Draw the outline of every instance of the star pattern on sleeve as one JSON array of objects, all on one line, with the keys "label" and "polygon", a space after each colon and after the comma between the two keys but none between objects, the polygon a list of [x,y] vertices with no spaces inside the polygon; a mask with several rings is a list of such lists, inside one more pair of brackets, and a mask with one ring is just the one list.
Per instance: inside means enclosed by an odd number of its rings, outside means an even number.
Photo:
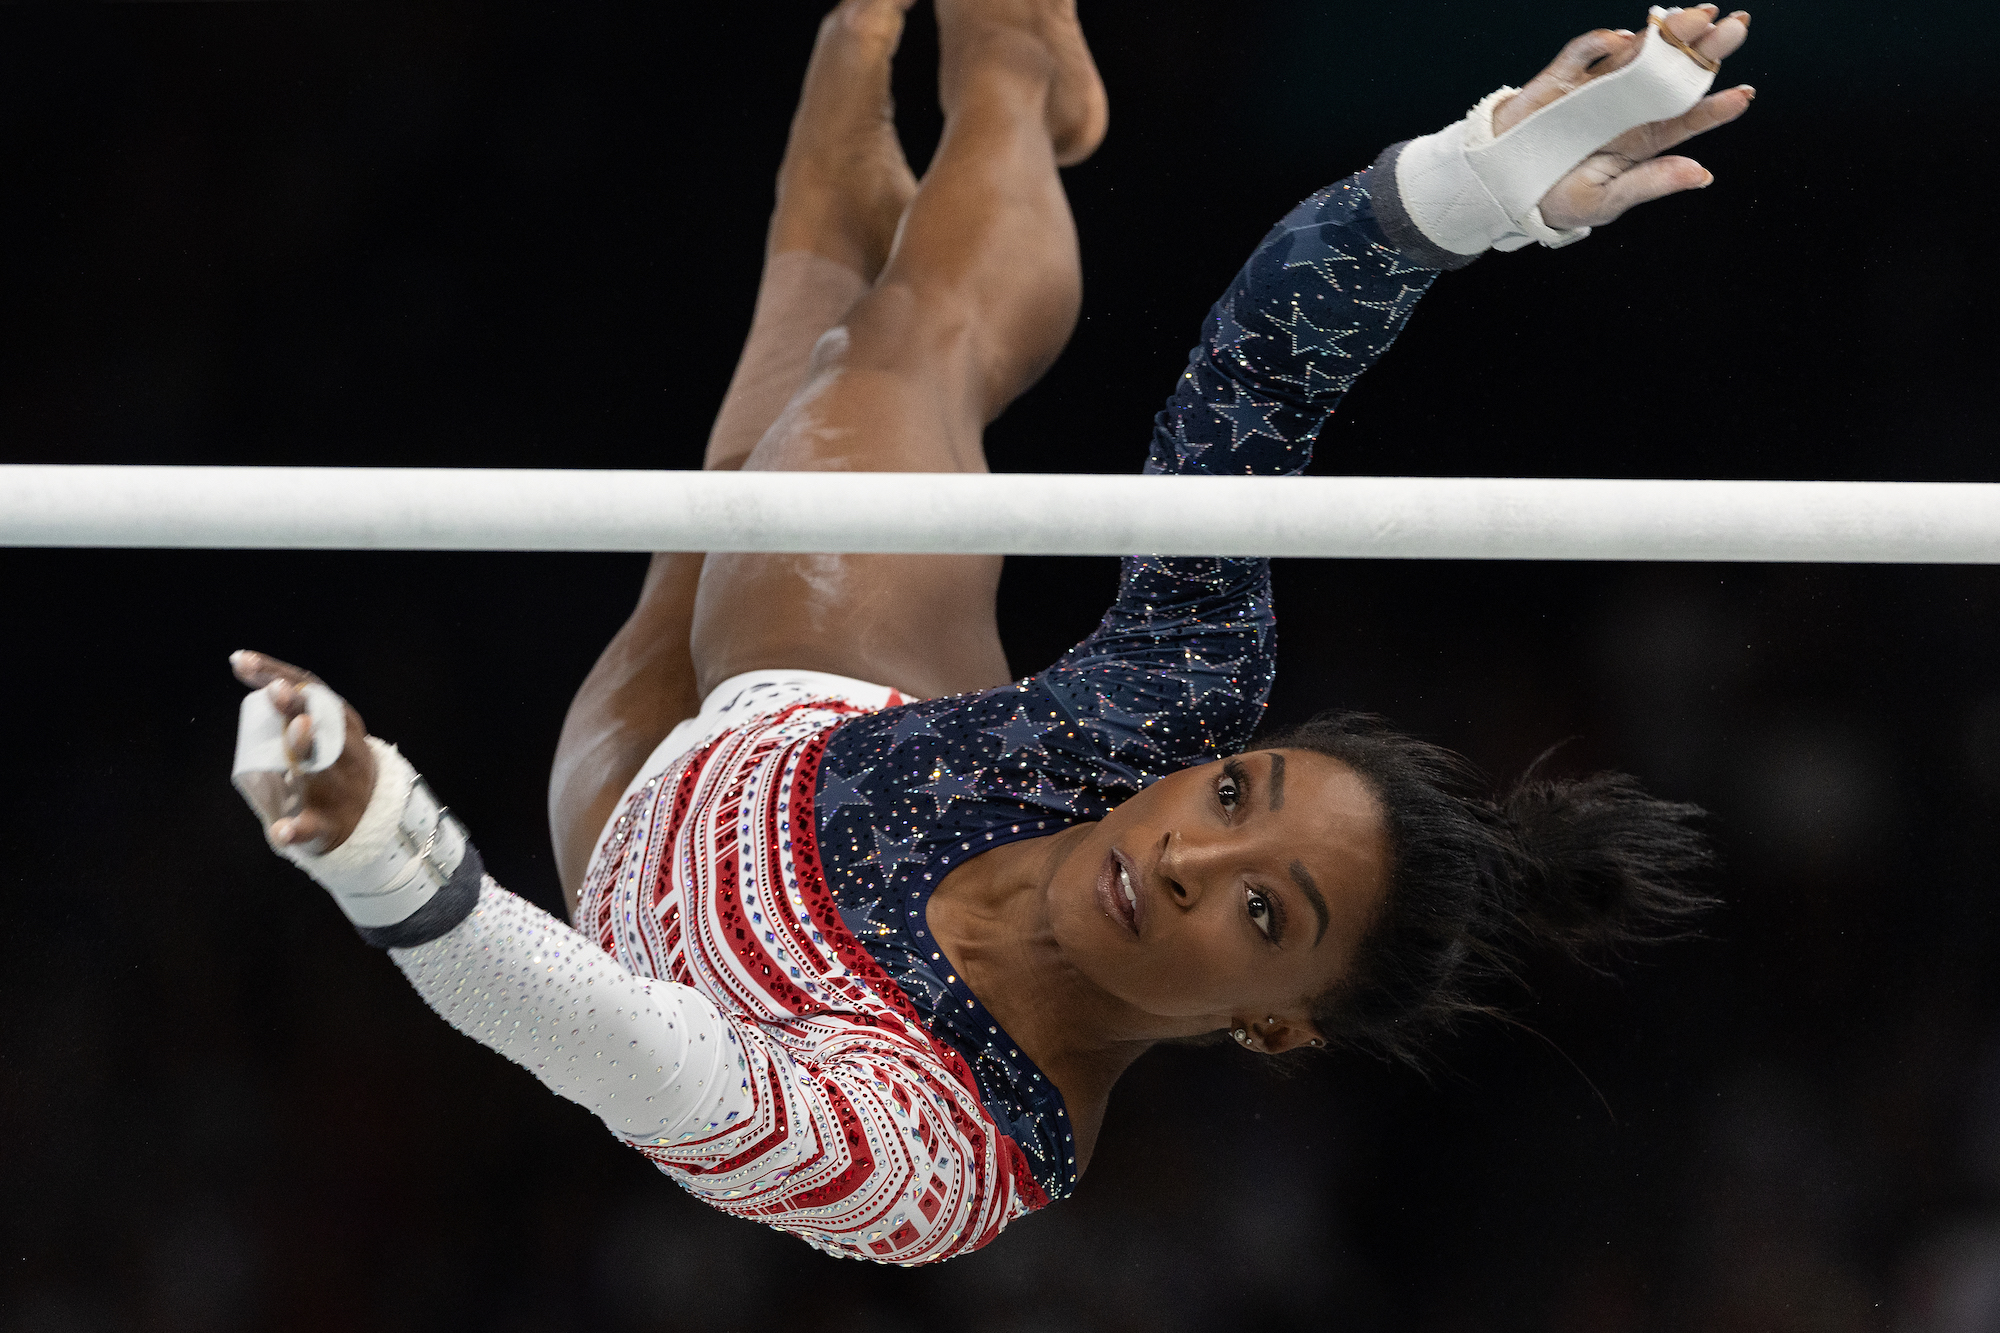
[{"label": "star pattern on sleeve", "polygon": [[[1253,736],[1275,673],[1269,562],[1242,558],[1135,556],[1124,560],[1119,595],[1095,632],[1048,670],[988,692],[923,701],[843,723],[830,734],[817,787],[818,844],[830,888],[873,955],[910,996],[934,1032],[972,1056],[984,1102],[1026,1152],[1051,1196],[1074,1184],[1074,1155],[1059,1098],[928,938],[924,903],[955,867],[1007,841],[1046,836],[1104,816],[1130,795],[1166,775],[1242,749]],[[1272,229],[1204,320],[1201,339],[1154,423],[1147,473],[1284,476],[1304,470],[1325,422],[1361,373],[1387,350],[1435,275],[1385,242],[1363,174],[1320,190]]]},{"label": "star pattern on sleeve", "polygon": [[1209,442],[1192,439],[1188,434],[1185,411],[1177,407],[1171,410],[1171,423],[1169,427],[1177,459],[1183,465],[1179,470],[1190,470],[1189,466],[1211,447]]},{"label": "star pattern on sleeve", "polygon": [[1386,262],[1385,277],[1396,277],[1412,274],[1434,275],[1434,271],[1411,261],[1395,248],[1376,242],[1370,244],[1370,253]]},{"label": "star pattern on sleeve", "polygon": [[1231,696],[1238,690],[1238,673],[1250,663],[1247,656],[1218,661],[1205,660],[1191,650],[1183,654],[1184,666],[1181,670],[1160,673],[1184,685],[1187,691],[1183,701],[1190,709],[1199,709],[1208,698],[1215,695]]},{"label": "star pattern on sleeve", "polygon": [[1361,257],[1344,249],[1326,237],[1327,227],[1315,225],[1292,232],[1292,248],[1290,256],[1282,266],[1287,270],[1307,268],[1336,292],[1345,290],[1339,279],[1338,265],[1360,266]]},{"label": "star pattern on sleeve", "polygon": [[1244,327],[1226,303],[1219,302],[1212,310],[1211,316],[1216,326],[1216,331],[1209,341],[1210,347],[1218,354],[1228,353],[1239,360],[1243,358],[1242,346],[1246,341],[1263,336]]},{"label": "star pattern on sleeve", "polygon": [[1235,452],[1246,440],[1262,436],[1287,443],[1285,434],[1274,426],[1271,419],[1272,413],[1281,405],[1277,400],[1260,397],[1245,390],[1239,385],[1231,385],[1236,394],[1230,403],[1209,402],[1208,408],[1229,425],[1231,432],[1230,451]]},{"label": "star pattern on sleeve", "polygon": [[1343,329],[1321,326],[1313,321],[1299,304],[1293,303],[1287,315],[1274,315],[1271,321],[1289,334],[1294,358],[1316,354],[1351,360],[1352,354],[1340,346],[1343,341],[1356,335],[1360,330],[1352,327]]},{"label": "star pattern on sleeve", "polygon": [[1360,308],[1384,311],[1389,316],[1388,325],[1391,330],[1399,329],[1407,320],[1415,305],[1427,290],[1427,286],[1412,287],[1404,283],[1393,297],[1379,301],[1358,301],[1354,304]]},{"label": "star pattern on sleeve", "polygon": [[1319,363],[1306,362],[1301,365],[1299,374],[1275,374],[1275,379],[1301,388],[1310,402],[1343,396],[1361,376],[1359,370],[1342,374],[1328,373]]}]

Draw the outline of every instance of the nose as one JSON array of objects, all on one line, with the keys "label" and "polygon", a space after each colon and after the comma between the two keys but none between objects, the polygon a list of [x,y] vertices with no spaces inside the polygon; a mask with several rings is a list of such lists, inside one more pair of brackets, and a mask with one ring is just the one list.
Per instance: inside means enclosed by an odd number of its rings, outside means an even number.
[{"label": "nose", "polygon": [[1220,849],[1207,840],[1170,831],[1163,836],[1159,862],[1160,870],[1176,903],[1186,909],[1193,909],[1212,887],[1220,869]]}]

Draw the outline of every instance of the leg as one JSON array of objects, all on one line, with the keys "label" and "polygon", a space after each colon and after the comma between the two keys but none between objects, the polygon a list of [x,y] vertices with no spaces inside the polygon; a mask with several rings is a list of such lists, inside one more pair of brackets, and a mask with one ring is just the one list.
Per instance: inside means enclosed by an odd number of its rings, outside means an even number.
[{"label": "leg", "polygon": [[[1044,372],[1069,338],[1081,301],[1075,231],[1057,173],[1058,162],[1086,155],[1104,129],[1103,96],[1069,0],[938,0],[946,129],[933,164],[904,218],[893,256],[871,290],[815,349],[806,384],[751,453],[745,467],[771,470],[982,471],[982,429]],[[744,670],[801,666],[864,678],[922,696],[987,687],[1008,679],[992,607],[1001,561],[994,557],[713,555],[704,563],[691,640],[701,690]]]},{"label": "leg", "polygon": [[[738,468],[802,383],[813,346],[862,296],[887,259],[897,221],[917,188],[894,133],[888,99],[890,63],[910,0],[847,0],[825,19],[808,69],[782,167],[752,329],[708,441],[705,468]],[[702,695],[689,651],[689,632],[703,556],[699,553],[662,553],[653,558],[636,608],[585,679],[566,717],[551,775],[550,817],[560,879],[572,908],[595,840],[623,788],[674,725],[698,711]]]}]

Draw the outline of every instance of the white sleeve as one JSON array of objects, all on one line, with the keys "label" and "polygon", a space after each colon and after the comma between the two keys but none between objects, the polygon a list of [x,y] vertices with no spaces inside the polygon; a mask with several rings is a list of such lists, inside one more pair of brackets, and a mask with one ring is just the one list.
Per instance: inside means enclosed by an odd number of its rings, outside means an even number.
[{"label": "white sleeve", "polygon": [[702,1138],[748,1114],[754,1105],[741,1045],[729,1022],[706,996],[686,986],[633,974],[580,934],[492,881],[461,826],[394,747],[370,736],[377,763],[375,788],[357,829],[338,847],[320,855],[285,846],[278,849],[326,887],[366,940],[385,948],[425,1001],[454,1027],[526,1068],[550,1089],[590,1110],[628,1142],[660,1145]]},{"label": "white sleeve", "polygon": [[663,1144],[705,1137],[751,1111],[754,1104],[741,1047],[726,1018],[706,996],[687,986],[633,974],[580,934],[486,877],[472,912],[445,935],[419,946],[389,949],[391,958],[429,1005],[453,1027],[528,1069],[552,1091],[587,1108],[627,1141]]}]

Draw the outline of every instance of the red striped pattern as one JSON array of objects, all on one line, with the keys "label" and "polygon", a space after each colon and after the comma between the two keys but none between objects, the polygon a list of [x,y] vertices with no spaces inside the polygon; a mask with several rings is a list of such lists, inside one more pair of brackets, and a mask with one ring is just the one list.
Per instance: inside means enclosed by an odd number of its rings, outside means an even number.
[{"label": "red striped pattern", "polygon": [[986,1113],[964,1057],[931,1034],[914,1008],[843,923],[821,872],[811,811],[825,734],[860,708],[840,700],[797,704],[749,721],[677,760],[628,801],[597,855],[578,906],[577,927],[632,971],[687,984],[704,992],[731,1021],[756,1109],[703,1140],[634,1145],[683,1185],[722,1210],[790,1231],[827,1252],[907,1265],[935,1261],[985,1245],[1010,1221],[1047,1203],[1019,1148]]}]

